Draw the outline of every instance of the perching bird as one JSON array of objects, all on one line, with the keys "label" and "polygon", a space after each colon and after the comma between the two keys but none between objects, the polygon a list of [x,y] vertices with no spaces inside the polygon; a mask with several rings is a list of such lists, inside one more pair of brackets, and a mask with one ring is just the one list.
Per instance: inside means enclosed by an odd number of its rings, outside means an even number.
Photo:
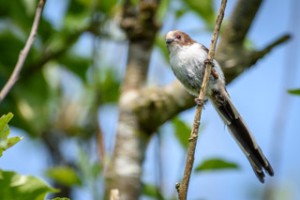
[{"label": "perching bird", "polygon": [[[213,61],[215,72],[219,75],[217,79],[210,75],[209,81],[206,94],[233,136],[248,159],[258,179],[263,183],[265,175],[265,170],[270,176],[274,175],[273,169],[251,134],[244,121],[232,103],[225,87],[225,79],[222,71],[216,60]],[[177,78],[191,95],[198,97],[203,79],[205,68],[205,63],[207,59],[208,49],[203,45],[196,42],[187,34],[181,31],[175,30],[167,33],[165,41],[170,54],[170,62],[172,70]]]}]

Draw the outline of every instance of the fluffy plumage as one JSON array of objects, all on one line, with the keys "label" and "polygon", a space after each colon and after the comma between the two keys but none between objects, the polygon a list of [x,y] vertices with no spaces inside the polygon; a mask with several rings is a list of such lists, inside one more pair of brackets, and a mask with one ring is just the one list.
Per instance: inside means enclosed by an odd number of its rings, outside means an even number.
[{"label": "fluffy plumage", "polygon": [[[248,159],[256,175],[261,182],[264,182],[265,170],[269,175],[273,176],[274,172],[271,166],[254,139],[242,118],[232,103],[225,87],[225,80],[224,75],[219,65],[215,59],[214,62],[214,66],[219,78],[217,79],[210,75],[207,91],[207,95],[220,116],[229,129],[231,133]],[[205,46],[196,42],[187,34],[176,29],[175,31],[170,31],[166,36],[166,42],[170,55],[170,63],[173,71],[178,80],[184,85],[188,92],[194,96],[198,97],[203,79],[204,71],[204,62],[207,58],[208,50]]]}]

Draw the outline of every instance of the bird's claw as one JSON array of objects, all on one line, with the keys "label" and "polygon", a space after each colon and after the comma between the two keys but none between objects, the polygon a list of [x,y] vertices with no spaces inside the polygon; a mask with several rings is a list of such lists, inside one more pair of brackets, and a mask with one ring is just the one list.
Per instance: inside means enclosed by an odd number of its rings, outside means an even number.
[{"label": "bird's claw", "polygon": [[204,101],[199,98],[196,98],[194,99],[196,104],[199,106],[203,106],[204,105]]},{"label": "bird's claw", "polygon": [[212,60],[208,59],[205,59],[204,62],[205,65],[210,64],[211,64],[212,67],[214,67],[214,62],[213,64]]},{"label": "bird's claw", "polygon": [[216,79],[220,78],[219,77],[214,67],[215,66],[213,62],[209,59],[205,59],[204,62],[206,67],[207,64],[210,64],[212,66],[211,71],[212,76]]}]

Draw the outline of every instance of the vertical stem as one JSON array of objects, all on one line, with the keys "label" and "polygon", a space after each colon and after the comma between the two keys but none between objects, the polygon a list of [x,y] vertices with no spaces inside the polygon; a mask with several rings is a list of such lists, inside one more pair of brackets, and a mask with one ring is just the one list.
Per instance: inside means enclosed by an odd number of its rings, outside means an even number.
[{"label": "vertical stem", "polygon": [[[176,186],[178,193],[179,200],[185,200],[187,199],[187,195],[189,183],[194,161],[194,156],[196,148],[198,133],[203,105],[203,103],[202,103],[197,106],[197,107],[194,119],[193,127],[189,141],[188,149],[188,153],[186,163],[184,174],[184,176],[181,184],[177,184]],[[201,87],[200,93],[198,98],[199,102],[204,102],[206,94],[206,90],[211,72],[212,72],[213,61],[215,50],[216,44],[218,37],[219,32],[224,15],[224,13],[226,6],[227,0],[222,0],[221,6],[214,30],[210,46],[210,49],[208,55],[208,62],[206,62],[206,63],[203,81]]]},{"label": "vertical stem", "polygon": [[40,0],[38,6],[36,10],[35,16],[31,30],[30,34],[26,42],[25,46],[21,51],[17,62],[14,68],[13,72],[4,86],[0,93],[0,102],[3,100],[14,85],[18,79],[19,75],[27,57],[33,43],[36,35],[37,33],[39,23],[46,0]]}]

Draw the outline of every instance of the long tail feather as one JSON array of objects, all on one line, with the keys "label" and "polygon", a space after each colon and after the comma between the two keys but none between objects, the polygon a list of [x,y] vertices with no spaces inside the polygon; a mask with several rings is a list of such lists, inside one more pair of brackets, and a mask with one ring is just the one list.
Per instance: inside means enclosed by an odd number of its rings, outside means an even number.
[{"label": "long tail feather", "polygon": [[217,110],[219,114],[228,127],[232,135],[235,139],[247,157],[255,173],[259,180],[263,183],[265,175],[264,170],[271,176],[275,175],[274,174],[273,169],[254,139],[251,134],[245,123],[235,108],[231,101],[229,96],[226,91],[222,92],[213,91],[213,92],[210,98],[214,106]]}]

